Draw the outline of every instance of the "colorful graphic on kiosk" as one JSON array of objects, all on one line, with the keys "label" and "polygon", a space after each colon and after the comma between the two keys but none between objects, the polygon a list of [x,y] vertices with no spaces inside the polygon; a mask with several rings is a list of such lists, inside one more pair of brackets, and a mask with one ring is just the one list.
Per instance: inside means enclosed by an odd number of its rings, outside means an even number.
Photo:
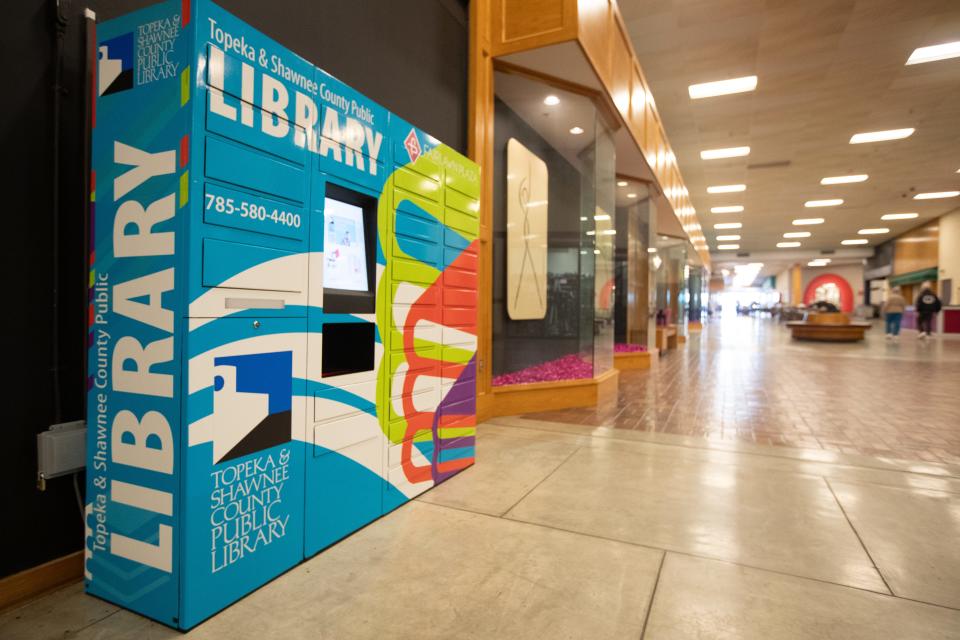
[{"label": "colorful graphic on kiosk", "polygon": [[[174,627],[188,629],[293,566],[474,462],[479,170],[469,160],[206,0],[171,0],[98,25],[98,95],[93,133],[92,248],[90,259],[88,450],[85,581],[88,592]],[[376,203],[375,239],[360,207],[326,196],[330,184]],[[370,296],[343,296],[334,312],[324,308],[324,290],[367,291],[374,280],[375,310],[370,310]],[[324,377],[324,353],[332,363],[352,363]],[[369,245],[376,252],[373,274],[364,251]]]}]

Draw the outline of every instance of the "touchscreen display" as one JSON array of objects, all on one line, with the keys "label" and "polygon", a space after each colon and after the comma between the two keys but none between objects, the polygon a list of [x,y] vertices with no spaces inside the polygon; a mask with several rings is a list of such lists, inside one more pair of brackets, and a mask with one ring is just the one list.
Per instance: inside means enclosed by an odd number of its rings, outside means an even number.
[{"label": "touchscreen display", "polygon": [[350,291],[368,291],[367,263],[365,248],[363,208],[327,197],[325,201],[324,220],[324,265],[323,280],[324,287]]}]

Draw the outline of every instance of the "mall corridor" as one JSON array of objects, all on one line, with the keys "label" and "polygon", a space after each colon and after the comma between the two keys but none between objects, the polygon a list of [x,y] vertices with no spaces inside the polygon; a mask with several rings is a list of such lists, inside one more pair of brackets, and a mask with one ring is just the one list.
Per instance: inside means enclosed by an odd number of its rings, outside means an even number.
[{"label": "mall corridor", "polygon": [[[617,406],[532,417],[498,418],[479,426],[476,465],[271,582],[186,634],[190,638],[284,639],[353,638],[781,638],[908,639],[960,638],[960,448],[954,428],[960,411],[955,382],[960,371],[960,341],[920,342],[908,337],[894,345],[873,334],[860,346],[797,344],[783,338],[785,330],[770,319],[740,318],[711,324],[651,371],[624,372]],[[183,634],[84,594],[79,583],[2,615],[0,625],[4,639],[149,640],[179,637]],[[687,405],[676,393],[682,387],[697,401]]]},{"label": "mall corridor", "polygon": [[864,342],[829,344],[791,340],[788,330],[768,317],[733,316],[711,322],[708,332],[691,334],[690,347],[661,356],[656,375],[623,371],[617,397],[598,406],[534,414],[531,418],[705,438],[715,442],[741,442],[778,445],[909,460],[960,464],[960,392],[960,340],[918,340],[911,330],[896,341],[884,340],[881,322],[876,322]]}]

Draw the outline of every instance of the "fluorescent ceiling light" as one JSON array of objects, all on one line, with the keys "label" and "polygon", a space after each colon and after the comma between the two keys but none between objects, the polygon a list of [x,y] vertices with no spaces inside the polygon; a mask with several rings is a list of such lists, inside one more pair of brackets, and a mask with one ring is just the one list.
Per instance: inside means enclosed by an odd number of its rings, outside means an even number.
[{"label": "fluorescent ceiling light", "polygon": [[621,187],[625,187],[629,184],[628,183],[627,181],[622,181],[622,180],[617,182],[617,186]]},{"label": "fluorescent ceiling light", "polygon": [[827,266],[827,262],[818,261],[814,260],[807,263],[808,266],[813,267],[820,267]]},{"label": "fluorescent ceiling light", "polygon": [[843,245],[858,245],[867,244],[869,241],[866,239],[850,239],[846,240],[842,240],[841,243]]},{"label": "fluorescent ceiling light", "polygon": [[730,185],[723,185],[709,186],[706,191],[711,194],[743,192],[746,188],[746,184],[732,184]]},{"label": "fluorescent ceiling light", "polygon": [[736,241],[741,239],[740,235],[733,234],[731,235],[718,235],[716,238],[717,241]]},{"label": "fluorescent ceiling light", "polygon": [[755,90],[757,83],[757,76],[754,75],[724,80],[690,85],[688,91],[691,99],[699,99],[716,96],[733,94],[751,91]]},{"label": "fluorescent ceiling light", "polygon": [[584,133],[584,131],[581,127],[577,126],[573,126],[569,131],[572,135],[579,135],[583,133]]},{"label": "fluorescent ceiling light", "polygon": [[779,248],[793,248],[801,246],[802,242],[780,242],[775,245]]},{"label": "fluorescent ceiling light", "polygon": [[890,230],[887,228],[866,228],[858,230],[858,234],[863,235],[876,235],[889,233]]},{"label": "fluorescent ceiling light", "polygon": [[636,198],[637,196],[637,194],[635,193],[628,193],[627,196],[629,198]]},{"label": "fluorescent ceiling light", "polygon": [[856,174],[858,175],[836,176],[823,178],[820,182],[821,185],[830,185],[839,184],[856,183],[865,181],[869,178],[867,174]]},{"label": "fluorescent ceiling light", "polygon": [[914,133],[914,128],[899,129],[870,132],[858,133],[852,136],[849,142],[851,144],[857,144],[884,141],[900,139],[908,137]]},{"label": "fluorescent ceiling light", "polygon": [[742,223],[736,222],[731,223],[722,223],[714,224],[713,227],[715,229],[738,229],[742,227]]},{"label": "fluorescent ceiling light", "polygon": [[881,216],[881,220],[887,221],[894,220],[901,220],[917,218],[919,213],[893,213]]},{"label": "fluorescent ceiling light", "polygon": [[602,235],[607,235],[609,236],[616,235],[617,231],[614,229],[606,229],[608,230],[603,230],[599,233]]},{"label": "fluorescent ceiling light", "polygon": [[819,207],[837,206],[838,205],[843,204],[844,200],[842,199],[827,199],[825,200],[814,200],[805,202],[804,206],[808,208]]},{"label": "fluorescent ceiling light", "polygon": [[543,103],[548,106],[554,106],[560,103],[560,99],[555,95],[549,95],[544,98]]},{"label": "fluorescent ceiling light", "polygon": [[905,64],[908,65],[918,64],[960,57],[960,41],[954,41],[941,44],[917,48],[912,53]]},{"label": "fluorescent ceiling light", "polygon": [[719,206],[711,208],[711,213],[738,213],[743,211],[744,207],[741,205],[732,205],[728,206]]},{"label": "fluorescent ceiling light", "polygon": [[804,238],[812,236],[811,232],[788,232],[783,234],[783,238]]},{"label": "fluorescent ceiling light", "polygon": [[746,146],[738,147],[704,150],[700,152],[701,159],[706,160],[730,158],[745,156],[750,153],[750,147]]},{"label": "fluorescent ceiling light", "polygon": [[657,253],[657,248],[653,247],[649,247],[647,250],[648,253]]},{"label": "fluorescent ceiling light", "polygon": [[740,244],[719,244],[721,245],[717,245],[717,249],[720,250],[735,250],[739,249]]},{"label": "fluorescent ceiling light", "polygon": [[943,192],[935,192],[919,193],[914,196],[914,199],[920,200],[950,198],[960,195],[960,191],[945,191]]},{"label": "fluorescent ceiling light", "polygon": [[815,225],[824,223],[824,218],[809,218],[807,219],[796,219],[792,221],[792,224],[796,226]]},{"label": "fluorescent ceiling light", "polygon": [[611,216],[608,214],[600,214],[594,216],[594,220],[597,221],[607,221],[611,219]]}]

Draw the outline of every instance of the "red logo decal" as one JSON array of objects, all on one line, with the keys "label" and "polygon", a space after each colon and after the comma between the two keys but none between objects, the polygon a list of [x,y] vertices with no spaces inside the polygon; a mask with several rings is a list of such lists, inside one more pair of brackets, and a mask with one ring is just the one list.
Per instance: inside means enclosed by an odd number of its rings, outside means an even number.
[{"label": "red logo decal", "polygon": [[416,162],[422,152],[421,146],[414,130],[412,128],[404,141],[404,145],[412,162]]}]

